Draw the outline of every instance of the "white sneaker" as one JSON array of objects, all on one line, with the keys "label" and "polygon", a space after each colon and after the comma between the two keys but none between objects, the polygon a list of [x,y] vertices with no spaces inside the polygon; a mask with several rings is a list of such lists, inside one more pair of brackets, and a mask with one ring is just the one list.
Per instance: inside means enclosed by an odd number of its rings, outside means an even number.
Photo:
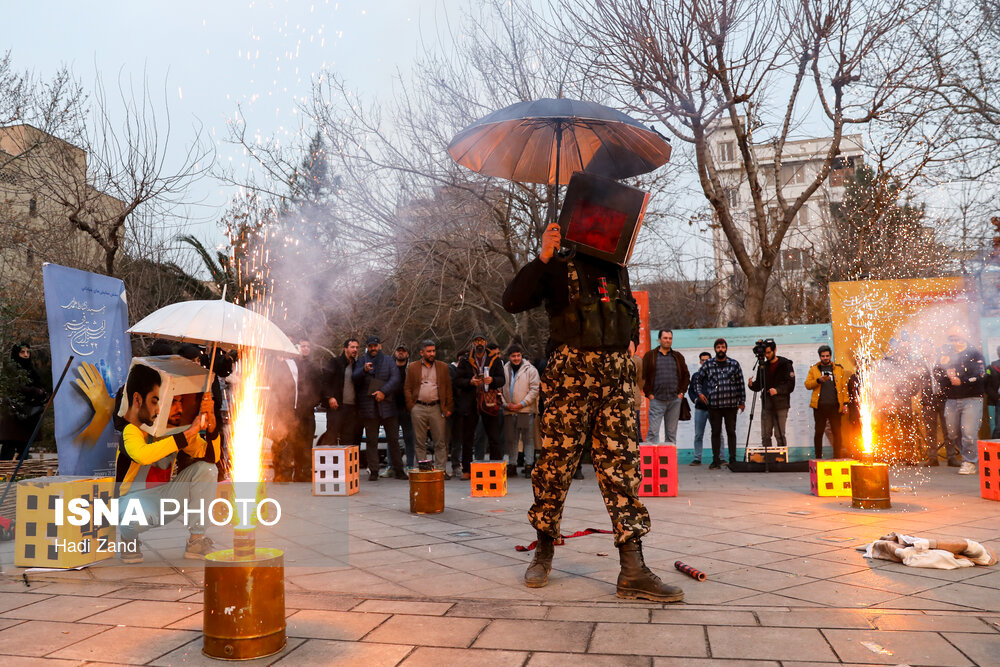
[{"label": "white sneaker", "polygon": [[958,474],[963,475],[971,475],[976,474],[977,468],[975,464],[970,462],[963,462],[959,469]]}]

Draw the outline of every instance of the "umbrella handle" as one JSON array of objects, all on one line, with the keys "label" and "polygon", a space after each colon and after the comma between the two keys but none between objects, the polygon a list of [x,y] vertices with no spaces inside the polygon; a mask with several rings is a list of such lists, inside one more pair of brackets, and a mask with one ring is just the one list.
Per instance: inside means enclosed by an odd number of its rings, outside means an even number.
[{"label": "umbrella handle", "polygon": [[[208,377],[206,379],[205,389],[202,393],[207,393],[213,381],[214,365],[218,344],[216,340],[213,344],[210,359],[210,364]],[[207,440],[206,433],[206,418],[204,414],[200,415],[201,427],[201,436]],[[225,301],[228,287],[228,283],[223,285],[221,300]]]},{"label": "umbrella handle", "polygon": [[560,169],[561,155],[561,149],[563,126],[561,121],[556,121],[556,144],[555,173],[555,181],[553,199],[553,204],[550,209],[550,222],[555,222],[557,218],[559,203]]},{"label": "umbrella handle", "polygon": [[[211,384],[213,380],[214,366],[217,350],[217,342],[214,342],[212,348],[209,371],[203,393],[207,393],[210,389]],[[201,428],[200,434],[204,437],[206,436],[207,421],[205,415],[201,414],[200,416]]]},{"label": "umbrella handle", "polygon": [[576,256],[577,252],[577,246],[573,245],[567,248],[561,248],[554,256],[560,261],[567,262],[571,260]]}]

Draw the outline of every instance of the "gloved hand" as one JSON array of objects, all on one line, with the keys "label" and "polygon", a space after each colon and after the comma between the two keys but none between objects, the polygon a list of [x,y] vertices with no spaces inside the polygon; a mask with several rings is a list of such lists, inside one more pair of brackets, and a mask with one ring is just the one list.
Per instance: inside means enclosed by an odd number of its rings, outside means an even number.
[{"label": "gloved hand", "polygon": [[77,437],[78,442],[87,447],[91,447],[95,444],[111,418],[114,405],[114,399],[108,392],[107,387],[102,376],[96,367],[88,362],[83,362],[76,368],[79,377],[74,383],[88,400],[94,410],[94,414],[90,422]]}]

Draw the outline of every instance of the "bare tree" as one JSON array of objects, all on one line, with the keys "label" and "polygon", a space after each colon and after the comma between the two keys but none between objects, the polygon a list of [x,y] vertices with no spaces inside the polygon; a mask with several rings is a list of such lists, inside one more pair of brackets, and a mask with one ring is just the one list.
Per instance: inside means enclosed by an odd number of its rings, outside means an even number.
[{"label": "bare tree", "polygon": [[191,283],[179,275],[173,235],[184,223],[177,208],[187,195],[187,187],[211,165],[197,135],[178,167],[168,150],[173,142],[167,110],[156,106],[146,85],[137,92],[121,88],[119,104],[111,101],[98,80],[96,93],[88,98],[80,81],[64,68],[48,80],[14,71],[9,55],[0,59],[0,232],[0,279],[3,285],[4,325],[11,323],[44,339],[46,330],[41,285],[41,263],[50,262],[121,277],[130,291],[130,315],[135,319],[164,304],[188,297]]},{"label": "bare tree", "polygon": [[103,273],[113,276],[118,275],[117,259],[125,244],[141,245],[149,239],[139,237],[153,230],[162,233],[180,221],[175,208],[187,197],[187,188],[210,167],[210,152],[201,144],[198,131],[178,164],[172,164],[168,149],[172,140],[169,116],[166,110],[158,111],[146,84],[137,92],[120,85],[118,101],[112,103],[99,78],[88,109],[81,109],[77,115],[77,146],[65,141],[49,142],[44,149],[27,158],[23,168],[34,190],[50,201],[72,228],[87,235],[103,252]]},{"label": "bare tree", "polygon": [[[560,32],[566,40],[581,40],[595,65],[593,72],[623,103],[636,110],[652,113],[694,151],[699,183],[746,281],[745,324],[757,324],[764,319],[766,291],[787,231],[806,201],[823,187],[832,170],[847,128],[863,128],[902,105],[902,89],[922,64],[917,36],[933,16],[933,2],[908,2],[904,0],[787,0],[761,3],[748,0],[582,0],[573,4]],[[807,175],[796,197],[787,197],[782,164],[790,157],[785,149],[811,115],[818,115],[830,139],[817,170]],[[754,206],[746,229],[735,218],[717,165],[724,159],[739,161]],[[731,156],[713,152],[712,135],[725,125],[732,131],[735,147]]]},{"label": "bare tree", "polygon": [[[464,346],[473,331],[482,331],[502,343],[518,338],[540,349],[542,323],[537,313],[512,317],[504,311],[499,300],[509,278],[535,255],[555,188],[482,177],[455,164],[445,151],[453,136],[462,128],[494,110],[516,102],[547,97],[602,98],[579,63],[575,47],[551,43],[537,30],[542,21],[527,3],[486,0],[453,24],[447,16],[437,23],[442,31],[415,61],[412,78],[398,81],[393,100],[364,101],[333,73],[324,73],[306,110],[330,145],[331,168],[341,180],[334,198],[341,239],[334,248],[346,258],[338,283],[355,289],[365,308],[344,308],[337,319],[345,326],[375,328],[387,339],[397,336],[409,342],[430,335],[451,349]],[[657,195],[647,217],[647,229],[654,230],[668,218],[669,169],[635,182]],[[236,141],[248,144],[248,153],[267,162],[264,173],[286,175],[295,161],[274,151],[274,146],[250,142],[241,127],[235,130]],[[333,289],[339,297],[349,297],[350,289]]]}]

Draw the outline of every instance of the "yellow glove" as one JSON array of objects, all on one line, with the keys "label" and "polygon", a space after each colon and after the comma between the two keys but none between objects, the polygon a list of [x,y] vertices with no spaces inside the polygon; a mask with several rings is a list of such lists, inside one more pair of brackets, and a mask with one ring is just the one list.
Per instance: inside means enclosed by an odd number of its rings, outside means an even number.
[{"label": "yellow glove", "polygon": [[94,410],[94,414],[90,422],[86,427],[77,437],[77,441],[85,446],[92,447],[103,432],[111,417],[114,406],[114,399],[109,394],[102,376],[95,366],[87,362],[83,362],[78,366],[77,371],[80,377],[74,382],[88,400]]}]

